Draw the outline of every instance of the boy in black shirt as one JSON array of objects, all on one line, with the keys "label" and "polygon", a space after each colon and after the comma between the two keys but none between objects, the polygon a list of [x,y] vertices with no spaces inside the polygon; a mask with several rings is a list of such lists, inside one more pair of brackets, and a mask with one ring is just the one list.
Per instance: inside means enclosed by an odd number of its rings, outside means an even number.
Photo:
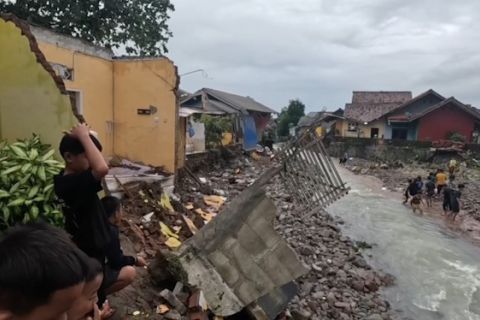
[{"label": "boy in black shirt", "polygon": [[107,196],[101,199],[109,222],[108,226],[109,228],[111,241],[106,251],[107,264],[105,274],[105,282],[104,284],[107,295],[118,291],[129,285],[134,279],[136,275],[136,271],[133,266],[143,267],[146,266],[145,260],[141,257],[128,256],[124,255],[120,245],[119,233],[118,226],[121,221],[122,209],[120,201],[118,198],[111,196]]},{"label": "boy in black shirt", "polygon": [[[97,193],[102,190],[101,180],[108,172],[108,166],[101,153],[102,147],[96,138],[90,134],[87,124],[79,124],[63,137],[60,143],[59,150],[66,163],[65,170],[58,175],[54,177],[55,192],[59,199],[63,201],[63,212],[65,219],[65,230],[71,234],[74,242],[84,252],[104,265],[106,248],[110,241],[108,222],[104,210]],[[104,296],[100,295],[102,301]]]}]

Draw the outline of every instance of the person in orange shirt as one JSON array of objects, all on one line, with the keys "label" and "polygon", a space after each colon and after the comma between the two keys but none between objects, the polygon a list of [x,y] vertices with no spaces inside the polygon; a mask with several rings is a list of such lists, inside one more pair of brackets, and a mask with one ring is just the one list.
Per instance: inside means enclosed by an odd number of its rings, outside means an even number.
[{"label": "person in orange shirt", "polygon": [[443,169],[439,169],[437,172],[436,177],[437,189],[437,193],[440,194],[443,188],[446,186],[447,182],[447,175],[445,174]]}]

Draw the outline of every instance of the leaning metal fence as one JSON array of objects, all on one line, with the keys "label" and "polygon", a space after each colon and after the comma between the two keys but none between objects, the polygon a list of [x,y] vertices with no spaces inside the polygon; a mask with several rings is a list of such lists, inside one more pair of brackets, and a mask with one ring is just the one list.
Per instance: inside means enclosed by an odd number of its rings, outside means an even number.
[{"label": "leaning metal fence", "polygon": [[322,210],[348,193],[349,189],[342,180],[335,166],[327,152],[321,140],[313,130],[309,130],[288,142],[281,151],[280,156],[282,163],[282,168],[280,175],[289,192],[294,196],[297,202],[304,206],[305,211]]}]

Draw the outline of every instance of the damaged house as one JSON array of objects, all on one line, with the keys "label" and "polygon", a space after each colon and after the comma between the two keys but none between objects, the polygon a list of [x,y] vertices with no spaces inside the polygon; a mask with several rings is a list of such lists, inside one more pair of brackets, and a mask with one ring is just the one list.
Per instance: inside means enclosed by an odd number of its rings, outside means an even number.
[{"label": "damaged house", "polygon": [[298,132],[301,133],[307,130],[313,126],[316,132],[319,137],[324,137],[327,135],[339,135],[340,131],[337,127],[342,125],[345,119],[343,115],[344,113],[343,109],[340,108],[333,112],[321,111],[323,112],[311,112],[301,118],[300,119],[296,127]]},{"label": "damaged house", "polygon": [[10,15],[2,15],[0,20],[0,68],[2,76],[0,80],[0,139],[12,140],[30,137],[33,132],[40,134],[41,140],[56,147],[64,131],[70,128],[78,121],[88,120],[88,124],[97,132],[104,148],[104,155],[108,157],[118,156],[133,161],[164,168],[168,172],[174,173],[177,166],[178,118],[177,97],[176,93],[179,79],[176,66],[167,57],[115,57],[111,50],[93,45],[85,41],[30,25]]},{"label": "damaged house", "polygon": [[[233,124],[233,134],[232,138],[233,142],[241,144],[244,150],[248,151],[253,150],[261,139],[264,131],[268,124],[272,114],[277,112],[276,111],[256,101],[252,98],[207,88],[203,88],[181,100],[180,116],[186,118],[194,114],[209,114],[218,116],[231,117]],[[194,149],[202,151],[202,145]]]}]

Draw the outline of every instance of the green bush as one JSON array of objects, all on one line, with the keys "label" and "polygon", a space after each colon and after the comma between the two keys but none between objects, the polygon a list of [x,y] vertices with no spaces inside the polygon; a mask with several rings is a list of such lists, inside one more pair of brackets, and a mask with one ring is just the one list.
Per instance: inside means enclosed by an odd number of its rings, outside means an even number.
[{"label": "green bush", "polygon": [[63,164],[53,158],[55,152],[49,146],[41,143],[38,136],[34,135],[31,139],[24,140],[9,144],[5,142],[0,143],[0,231],[18,223],[25,223],[41,219],[49,223],[59,226],[63,225],[63,216],[58,205],[55,201],[53,181],[53,176],[59,173]]},{"label": "green bush", "polygon": [[205,138],[207,147],[211,148],[215,148],[221,145],[221,141],[224,133],[228,132],[232,132],[232,121],[229,117],[221,116],[212,116],[207,114],[203,114],[199,120],[205,125]]},{"label": "green bush", "polygon": [[457,132],[449,132],[447,135],[447,139],[452,141],[459,142],[465,142],[467,141],[466,137],[461,134]]}]

